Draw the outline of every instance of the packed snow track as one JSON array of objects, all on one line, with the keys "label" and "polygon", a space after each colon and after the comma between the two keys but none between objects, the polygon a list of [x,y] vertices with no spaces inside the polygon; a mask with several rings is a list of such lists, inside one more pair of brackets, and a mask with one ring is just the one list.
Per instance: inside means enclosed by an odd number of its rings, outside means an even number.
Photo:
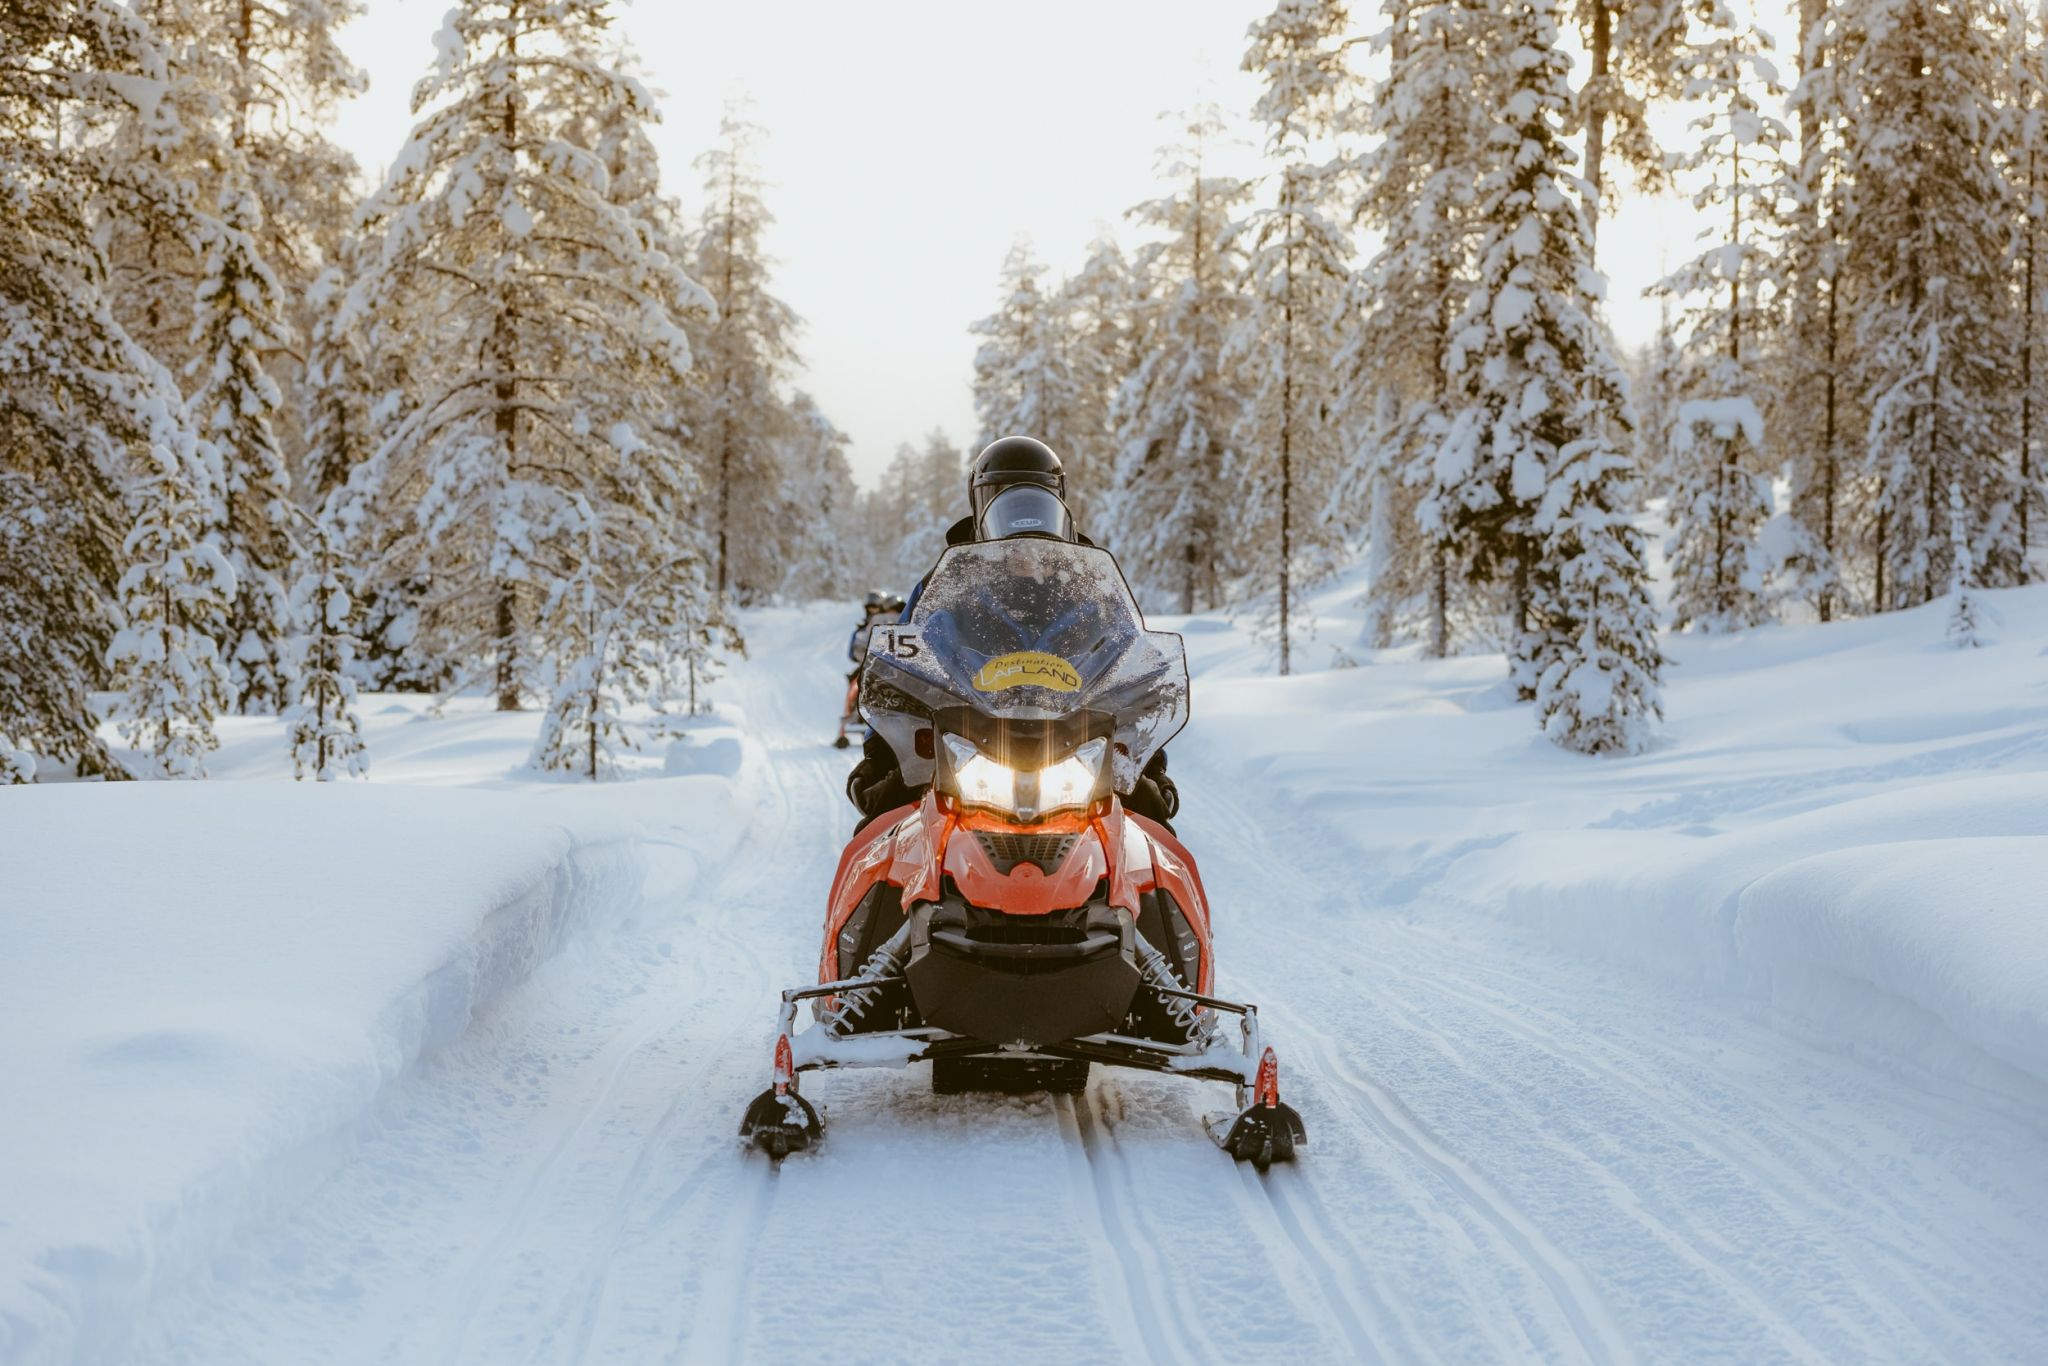
[{"label": "packed snow track", "polygon": [[765,1077],[777,990],[813,975],[821,898],[853,819],[840,791],[850,759],[827,745],[844,683],[833,658],[844,627],[831,612],[781,610],[750,621],[752,657],[722,689],[746,710],[750,831],[675,904],[656,902],[623,930],[582,938],[400,1083],[337,1172],[306,1201],[247,1231],[191,1285],[155,1308],[127,1359],[151,1363],[635,1363],[759,1360],[1364,1361],[2043,1360],[2048,1346],[2048,1095],[2021,1073],[1943,1072],[1790,1028],[1761,1007],[1546,949],[1490,918],[1433,909],[1426,892],[1389,905],[1311,808],[1214,766],[1230,737],[1201,727],[1173,755],[1187,803],[1180,829],[1202,864],[1217,911],[1220,991],[1257,1002],[1312,1141],[1296,1166],[1259,1175],[1216,1150],[1200,1121],[1230,1102],[1226,1087],[1098,1071],[1079,1097],[934,1097],[926,1067],[806,1077],[828,1120],[824,1146],[775,1166],[741,1148],[734,1125]]}]

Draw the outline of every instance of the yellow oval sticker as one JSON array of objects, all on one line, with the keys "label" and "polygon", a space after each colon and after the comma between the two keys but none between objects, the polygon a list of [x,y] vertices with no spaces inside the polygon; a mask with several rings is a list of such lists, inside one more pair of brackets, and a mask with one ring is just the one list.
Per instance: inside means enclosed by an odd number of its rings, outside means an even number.
[{"label": "yellow oval sticker", "polygon": [[990,659],[973,677],[972,682],[976,690],[990,692],[1021,686],[1035,686],[1061,692],[1074,692],[1080,689],[1079,673],[1063,658],[1036,651],[1023,651]]}]

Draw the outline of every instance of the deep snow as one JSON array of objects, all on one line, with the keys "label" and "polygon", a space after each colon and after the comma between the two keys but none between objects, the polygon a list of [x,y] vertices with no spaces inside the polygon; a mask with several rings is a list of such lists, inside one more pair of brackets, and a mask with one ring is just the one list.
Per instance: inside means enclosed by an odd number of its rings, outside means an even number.
[{"label": "deep snow", "polygon": [[[1882,620],[1675,641],[1665,742],[1634,760],[1584,760],[1553,750],[1501,691],[1498,658],[1426,662],[1402,652],[1281,681],[1264,676],[1263,649],[1228,621],[1190,620],[1195,723],[1171,752],[1188,804],[1179,823],[1217,902],[1221,990],[1258,1001],[1313,1140],[1299,1167],[1258,1177],[1218,1154],[1198,1126],[1228,1091],[1164,1078],[1099,1075],[1079,1099],[933,1097],[924,1068],[808,1078],[829,1119],[826,1146],[775,1171],[734,1146],[738,1110],[764,1080],[775,989],[810,976],[822,891],[852,818],[837,790],[850,757],[825,747],[840,694],[841,608],[760,612],[748,624],[754,655],[723,688],[740,732],[677,761],[714,776],[587,787],[520,777],[520,719],[474,713],[414,723],[395,699],[372,737],[377,782],[473,782],[563,821],[640,822],[650,878],[636,908],[582,934],[387,1086],[312,1184],[277,1181],[208,1257],[174,1246],[154,1300],[116,1303],[79,1358],[152,1362],[511,1362],[781,1359],[1195,1360],[1284,1354],[1306,1360],[2040,1360],[2048,1344],[2048,1086],[2039,887],[2048,873],[2048,589],[1988,595],[2006,620],[1989,650],[1947,648],[1939,606]],[[240,722],[217,768],[275,773],[276,732]],[[94,1161],[149,1152],[147,1094],[117,1083],[140,1117]],[[1343,584],[1321,601],[1324,638],[1357,655]],[[90,1201],[38,1203],[46,1231],[92,1230]]]}]

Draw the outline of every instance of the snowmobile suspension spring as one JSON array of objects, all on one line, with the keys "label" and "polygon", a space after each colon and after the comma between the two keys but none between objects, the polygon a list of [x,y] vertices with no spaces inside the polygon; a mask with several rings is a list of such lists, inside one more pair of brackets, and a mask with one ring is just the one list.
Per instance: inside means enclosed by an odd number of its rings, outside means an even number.
[{"label": "snowmobile suspension spring", "polygon": [[910,928],[907,921],[892,937],[876,949],[859,971],[858,978],[877,981],[878,985],[848,990],[840,995],[835,1006],[821,1016],[820,1022],[830,1035],[839,1036],[849,1033],[880,993],[880,979],[900,978],[906,966],[909,946]]},{"label": "snowmobile suspension spring", "polygon": [[1172,993],[1181,993],[1187,990],[1158,949],[1140,936],[1135,942],[1142,985],[1153,989],[1162,1007],[1173,1022],[1184,1030],[1188,1041],[1206,1046],[1214,1037],[1216,1026],[1214,1019],[1205,1016],[1196,1004]]}]

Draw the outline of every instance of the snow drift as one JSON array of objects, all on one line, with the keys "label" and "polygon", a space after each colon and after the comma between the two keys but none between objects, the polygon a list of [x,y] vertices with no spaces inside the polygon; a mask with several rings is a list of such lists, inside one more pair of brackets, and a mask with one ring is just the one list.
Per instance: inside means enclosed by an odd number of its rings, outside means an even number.
[{"label": "snow drift", "polygon": [[[15,1363],[112,1357],[152,1298],[204,1260],[245,1221],[289,1204],[340,1159],[381,1093],[425,1051],[461,1033],[476,1013],[534,969],[578,927],[632,908],[646,872],[629,823],[606,811],[517,793],[260,782],[86,786],[28,791],[0,799],[0,1093],[15,1099],[0,1133],[0,1359]],[[713,842],[730,823],[708,810],[703,834]]]},{"label": "snow drift", "polygon": [[[1177,748],[1272,794],[1348,856],[1360,912],[1479,914],[1546,943],[1780,1007],[1789,1022],[1995,1082],[2006,1066],[2048,1082],[2048,686],[2039,642],[2048,638],[2048,587],[1987,593],[2006,623],[1987,648],[1961,651],[1944,644],[1945,604],[1832,625],[1777,626],[1730,636],[1666,636],[1669,726],[1656,748],[1636,758],[1585,761],[1549,751],[1499,683],[1506,667],[1496,655],[1426,661],[1410,650],[1379,652],[1370,665],[1281,680],[1259,676],[1262,650],[1234,633],[1192,632],[1198,664],[1196,722]],[[1325,637],[1343,638],[1355,588],[1342,587],[1321,602]]]}]

